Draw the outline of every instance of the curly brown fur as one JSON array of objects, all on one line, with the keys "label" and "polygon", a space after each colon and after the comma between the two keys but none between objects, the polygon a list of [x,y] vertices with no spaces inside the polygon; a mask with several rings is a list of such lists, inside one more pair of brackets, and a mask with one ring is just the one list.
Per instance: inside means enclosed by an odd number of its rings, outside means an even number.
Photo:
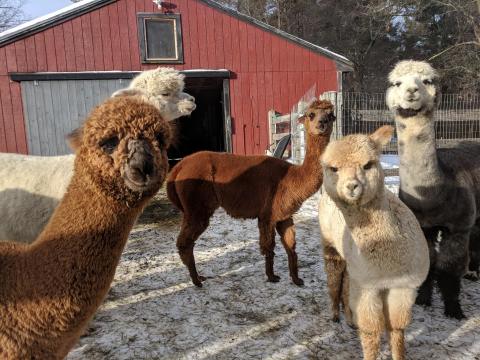
[{"label": "curly brown fur", "polygon": [[[165,178],[168,166],[166,152],[170,137],[169,125],[162,119],[157,109],[150,105],[132,98],[120,98],[110,100],[93,110],[81,131],[77,131],[70,136],[71,142],[77,153],[72,180],[63,199],[44,230],[33,244],[29,245],[5,242],[0,244],[0,359],[63,359],[73,346],[107,293],[129,233],[137,217],[150,197],[158,190]],[[118,139],[118,145],[107,148],[104,140]],[[144,171],[142,175],[134,171]]]},{"label": "curly brown fur", "polygon": [[167,193],[170,200],[184,213],[181,230],[177,240],[177,246],[182,260],[189,270],[193,283],[199,287],[204,278],[198,275],[195,264],[193,250],[195,241],[209,225],[209,219],[217,208],[223,207],[229,215],[235,218],[257,218],[260,234],[260,248],[266,262],[266,274],[270,282],[277,282],[280,278],[274,274],[273,265],[276,228],[288,256],[290,275],[295,284],[302,285],[303,281],[298,275],[295,233],[292,216],[306,199],[318,191],[322,183],[322,173],[319,158],[329,141],[334,119],[332,103],[325,101],[315,101],[310,106],[304,119],[307,136],[307,152],[303,165],[295,166],[283,160],[266,156],[245,156],[207,152],[199,152],[184,159],[173,168],[167,180]]}]

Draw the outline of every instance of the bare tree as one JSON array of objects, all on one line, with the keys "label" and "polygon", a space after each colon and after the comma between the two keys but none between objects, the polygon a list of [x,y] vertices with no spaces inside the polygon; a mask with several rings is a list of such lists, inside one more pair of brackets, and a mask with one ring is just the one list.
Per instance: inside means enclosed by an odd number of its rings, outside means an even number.
[{"label": "bare tree", "polygon": [[0,31],[3,31],[9,28],[20,24],[26,20],[23,13],[22,8],[24,1],[22,0],[0,0]]}]

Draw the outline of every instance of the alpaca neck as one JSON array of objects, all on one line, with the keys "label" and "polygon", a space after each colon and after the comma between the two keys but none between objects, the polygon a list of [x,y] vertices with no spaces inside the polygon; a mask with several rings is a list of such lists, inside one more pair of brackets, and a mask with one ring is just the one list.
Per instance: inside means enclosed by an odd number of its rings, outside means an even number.
[{"label": "alpaca neck", "polygon": [[436,151],[434,123],[432,117],[432,113],[428,113],[406,118],[397,115],[395,120],[397,129],[399,149],[400,164],[399,168],[400,182],[400,190],[402,198],[407,200],[408,203],[415,208],[417,200],[420,203],[430,200],[435,201],[440,200],[438,191],[439,187],[444,181],[444,176],[439,164]]},{"label": "alpaca neck", "polygon": [[285,179],[286,184],[290,193],[298,195],[297,196],[296,200],[303,201],[311,196],[321,188],[323,178],[320,158],[329,141],[329,136],[310,134],[307,130],[306,147],[306,154],[302,165],[292,166]]},{"label": "alpaca neck", "polygon": [[[65,195],[46,227],[37,240],[32,245],[24,268],[19,270],[18,278],[26,280],[22,290],[27,298],[44,298],[60,304],[63,310],[59,317],[58,321],[67,332],[76,328],[90,318],[105,296],[113,279],[115,270],[128,237],[129,232],[142,208],[138,206],[131,208],[98,191],[91,183],[80,176],[74,175]],[[29,275],[21,274],[28,269]]]}]

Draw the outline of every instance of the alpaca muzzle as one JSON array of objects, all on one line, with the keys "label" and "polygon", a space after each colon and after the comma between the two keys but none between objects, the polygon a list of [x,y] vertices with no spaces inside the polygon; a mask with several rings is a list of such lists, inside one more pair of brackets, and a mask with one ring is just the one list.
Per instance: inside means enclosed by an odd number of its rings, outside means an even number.
[{"label": "alpaca muzzle", "polygon": [[130,140],[128,143],[128,159],[125,165],[124,171],[126,183],[128,187],[135,191],[143,191],[156,182],[155,177],[157,172],[155,168],[155,161],[151,146],[146,140]]}]

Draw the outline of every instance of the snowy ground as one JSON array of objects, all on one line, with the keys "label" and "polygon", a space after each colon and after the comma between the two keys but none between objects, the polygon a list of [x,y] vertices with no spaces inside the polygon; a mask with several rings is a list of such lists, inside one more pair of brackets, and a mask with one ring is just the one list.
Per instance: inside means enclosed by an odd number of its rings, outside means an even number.
[{"label": "snowy ground", "polygon": [[[146,211],[133,230],[119,266],[108,297],[77,346],[67,359],[337,359],[361,358],[361,349],[356,332],[342,322],[338,324],[330,321],[330,309],[319,239],[316,204],[319,194],[306,201],[296,216],[299,265],[301,277],[305,280],[305,287],[296,287],[289,280],[286,254],[278,243],[275,270],[282,280],[278,283],[269,283],[265,281],[263,257],[259,254],[256,221],[232,220],[221,210],[215,214],[208,229],[197,242],[195,253],[200,273],[209,277],[202,289],[194,287],[176,252],[175,241],[181,217],[168,203],[164,196],[158,196]],[[432,308],[414,307],[414,319],[406,334],[408,359],[480,359],[480,284],[464,280],[461,300],[468,319],[463,322],[444,318],[440,299],[436,293]],[[384,340],[381,359],[389,359],[389,352]],[[399,178],[392,177],[390,187],[394,189]]]}]

